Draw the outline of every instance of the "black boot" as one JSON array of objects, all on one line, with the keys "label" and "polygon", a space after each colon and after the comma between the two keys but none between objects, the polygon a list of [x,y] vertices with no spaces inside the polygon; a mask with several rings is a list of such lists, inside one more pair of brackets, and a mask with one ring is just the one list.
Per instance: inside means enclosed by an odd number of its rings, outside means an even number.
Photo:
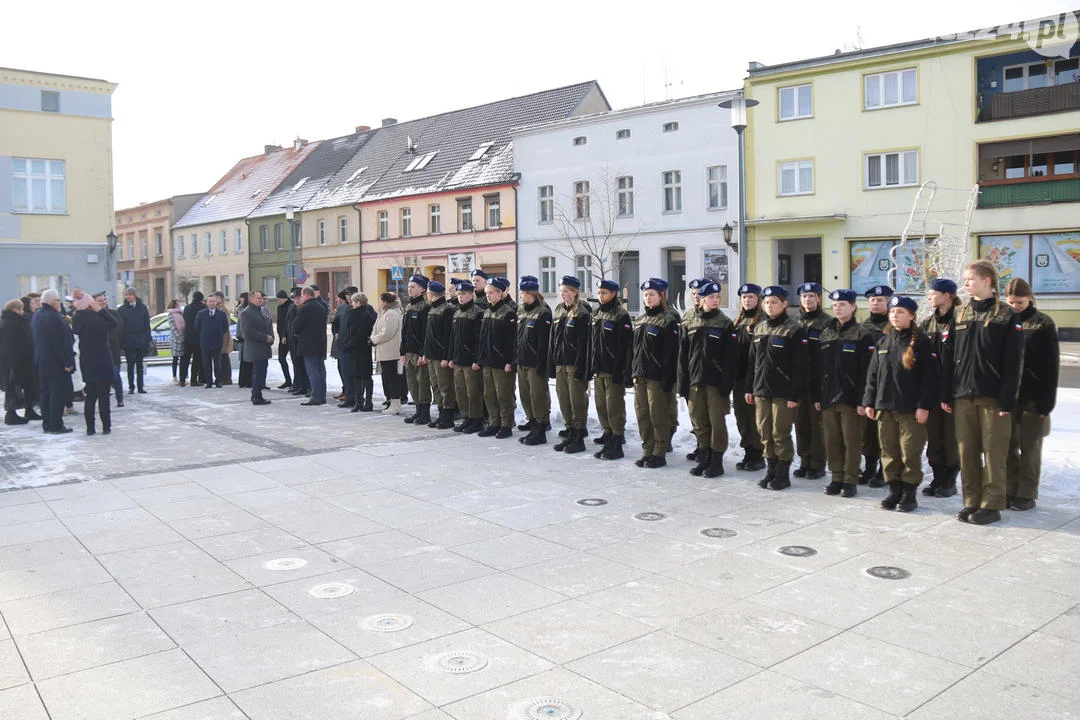
[{"label": "black boot", "polygon": [[887,510],[895,510],[899,503],[904,490],[903,483],[899,482],[888,482],[889,489],[889,493],[885,499],[881,501],[881,507]]},{"label": "black boot", "polygon": [[645,461],[642,467],[653,469],[662,467],[666,465],[666,455],[651,455]]},{"label": "black boot", "polygon": [[421,407],[419,403],[414,406],[414,412],[410,415],[406,416],[403,421],[408,424],[414,424],[418,422],[420,418],[421,412]]},{"label": "black boot", "polygon": [[701,476],[709,465],[711,461],[712,454],[710,448],[699,448],[696,452],[696,465],[690,469],[689,473],[694,476]]},{"label": "black boot", "polygon": [[835,473],[832,480],[824,489],[824,493],[827,495],[839,495],[843,488],[842,473]]},{"label": "black boot", "polygon": [[600,437],[594,438],[593,443],[599,445],[605,445],[609,442],[612,435],[610,431],[605,431]]},{"label": "black boot", "polygon": [[440,430],[454,429],[454,409],[447,409],[444,411],[440,412],[439,420],[436,428]]},{"label": "black boot", "polygon": [[28,421],[34,421],[43,419],[41,415],[34,410],[32,406],[28,406],[25,411],[24,415],[24,419]]},{"label": "black boot", "polygon": [[417,403],[416,407],[418,408],[418,415],[414,424],[418,426],[426,425],[431,422],[430,403],[425,403],[423,404]]},{"label": "black boot", "polygon": [[902,483],[903,486],[901,496],[898,505],[898,510],[902,512],[913,512],[918,506],[915,486],[907,483]]},{"label": "black boot", "polygon": [[711,451],[711,456],[709,465],[703,472],[704,477],[709,478],[714,478],[724,475],[725,471],[723,463],[724,453],[722,452]]},{"label": "black boot", "polygon": [[531,432],[523,438],[519,438],[523,445],[531,446],[547,444],[546,433],[546,422],[534,420],[531,424]]},{"label": "black boot", "polygon": [[885,487],[886,483],[883,474],[883,464],[879,458],[877,461],[877,466],[873,477],[869,481],[869,487],[874,488],[878,488]]},{"label": "black boot", "polygon": [[624,456],[623,446],[625,442],[624,436],[613,434],[610,441],[597,456],[605,460],[613,460],[622,459]]},{"label": "black boot", "polygon": [[527,418],[525,422],[517,426],[518,431],[531,431],[533,421]]},{"label": "black boot", "polygon": [[858,479],[858,484],[866,484],[873,478],[876,473],[878,458],[874,457],[875,456],[864,455],[865,467]]},{"label": "black boot", "polygon": [[5,415],[4,425],[18,425],[27,424],[30,420],[27,418],[21,417],[13,410],[8,410]]},{"label": "black boot", "polygon": [[944,468],[940,465],[932,465],[931,467],[933,478],[929,485],[925,486],[921,491],[924,496],[935,496],[937,489],[940,485],[944,476]]},{"label": "black boot", "polygon": [[353,406],[350,411],[352,413],[356,413],[361,411],[363,407],[363,402],[358,396]]},{"label": "black boot", "polygon": [[765,468],[766,464],[761,450],[750,448],[745,451],[743,460],[736,464],[736,469],[743,471],[757,471]]},{"label": "black boot", "polygon": [[586,448],[584,441],[586,434],[585,429],[580,428],[572,430],[571,436],[568,439],[569,442],[564,446],[563,451],[566,454],[574,454],[584,452]]},{"label": "black boot", "polygon": [[809,465],[808,461],[800,460],[800,467],[794,471],[793,471],[792,475],[797,478],[806,478],[809,471]]},{"label": "black boot", "polygon": [[959,473],[959,467],[944,467],[945,474],[940,485],[935,491],[935,496],[941,498],[947,498],[957,494],[957,477]]},{"label": "black boot", "polygon": [[687,461],[696,462],[699,453],[702,452],[702,448],[698,447],[693,451],[687,454],[686,457]]},{"label": "black boot", "polygon": [[791,461],[778,461],[777,463],[775,475],[768,485],[768,489],[773,490],[783,490],[791,487],[790,472]]},{"label": "black boot", "polygon": [[499,429],[498,423],[491,423],[484,427],[477,433],[478,437],[491,437],[496,435]]},{"label": "black boot", "polygon": [[484,427],[482,418],[473,419],[467,420],[465,426],[462,431],[463,434],[475,434],[480,432]]},{"label": "black boot", "polygon": [[576,429],[567,427],[564,431],[560,431],[558,435],[562,438],[558,443],[553,446],[553,450],[560,452],[563,452],[567,446],[571,443],[576,434]]},{"label": "black boot", "polygon": [[778,461],[772,457],[767,460],[767,468],[765,476],[760,479],[757,484],[761,488],[768,488],[774,477],[775,477]]},{"label": "black boot", "polygon": [[443,408],[438,408],[438,413],[436,417],[432,418],[430,412],[430,408],[429,406],[428,419],[427,426],[433,429],[437,427],[440,421],[444,414]]}]

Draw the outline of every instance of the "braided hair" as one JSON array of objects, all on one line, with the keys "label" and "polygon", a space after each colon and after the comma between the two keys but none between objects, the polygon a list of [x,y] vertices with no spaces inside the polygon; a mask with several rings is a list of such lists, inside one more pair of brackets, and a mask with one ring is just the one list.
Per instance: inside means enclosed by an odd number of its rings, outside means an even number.
[{"label": "braided hair", "polygon": [[[902,364],[905,369],[909,370],[913,369],[916,363],[915,345],[918,339],[918,328],[913,315],[912,321],[908,328],[911,330],[911,337],[909,342],[902,354]],[[891,334],[894,329],[891,323],[886,326],[884,332],[886,335]]]}]

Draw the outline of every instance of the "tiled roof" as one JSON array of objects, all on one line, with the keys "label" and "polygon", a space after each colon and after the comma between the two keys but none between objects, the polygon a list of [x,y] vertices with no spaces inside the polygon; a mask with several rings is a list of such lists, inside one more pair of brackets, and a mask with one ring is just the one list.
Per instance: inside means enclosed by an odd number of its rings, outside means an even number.
[{"label": "tiled roof", "polygon": [[316,142],[306,144],[299,148],[289,147],[240,160],[214,187],[195,203],[173,227],[177,228],[195,226],[228,220],[245,218],[271,193],[275,191],[284,179],[321,144]]}]

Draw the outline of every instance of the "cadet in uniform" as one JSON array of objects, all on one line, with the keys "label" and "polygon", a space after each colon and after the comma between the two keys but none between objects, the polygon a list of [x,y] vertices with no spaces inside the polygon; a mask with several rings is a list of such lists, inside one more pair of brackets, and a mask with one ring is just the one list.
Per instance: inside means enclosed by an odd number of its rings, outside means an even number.
[{"label": "cadet in uniform", "polygon": [[474,297],[476,304],[482,311],[487,309],[489,304],[485,292],[489,277],[487,273],[481,269],[474,269],[471,274],[471,279],[474,289]]},{"label": "cadet in uniform", "polygon": [[[860,475],[859,483],[864,484],[869,483],[870,487],[884,487],[885,483],[880,462],[881,453],[876,424],[867,418],[864,420],[862,452],[865,462],[865,471]],[[861,324],[872,336],[876,343],[880,338],[888,323],[888,301],[895,291],[887,285],[878,285],[863,293],[869,304],[869,317]]]},{"label": "cadet in uniform", "polygon": [[954,414],[960,459],[964,506],[957,516],[960,521],[978,524],[989,524],[1000,520],[1000,511],[1006,508],[1008,450],[1012,427],[1011,413],[1015,410],[1023,370],[1024,334],[1022,325],[1011,308],[997,298],[998,278],[996,267],[988,261],[980,260],[969,265],[964,274],[964,289],[971,299],[957,311],[955,326],[944,346],[943,410]]},{"label": "cadet in uniform", "polygon": [[426,336],[426,328],[430,306],[425,296],[429,281],[424,275],[416,274],[409,279],[407,290],[409,300],[404,310],[401,334],[400,351],[410,394],[415,402],[415,413],[411,416],[404,418],[405,423],[426,424],[431,422],[430,409],[432,398],[429,369],[426,363],[421,364]]},{"label": "cadet in uniform", "polygon": [[590,313],[589,304],[580,298],[580,281],[574,276],[563,276],[559,291],[562,302],[555,308],[550,346],[551,359],[549,369],[556,381],[556,393],[566,427],[559,434],[564,439],[552,447],[557,451],[576,453],[585,451],[584,439],[587,433],[586,426],[588,411],[588,383],[591,376],[589,353]]},{"label": "cadet in uniform", "polygon": [[462,423],[454,428],[455,432],[470,434],[483,429],[483,410],[484,404],[481,367],[478,363],[479,340],[482,312],[476,305],[474,287],[470,281],[460,281],[457,287],[459,306],[453,317],[451,341],[451,367],[454,371],[455,393],[463,415]]},{"label": "cadet in uniform", "polygon": [[856,497],[863,431],[862,402],[867,372],[874,349],[874,342],[870,334],[858,322],[856,315],[857,292],[849,289],[839,289],[829,294],[834,316],[821,332],[818,350],[811,364],[810,399],[821,413],[824,427],[827,460],[832,479],[825,489],[825,494]]},{"label": "cadet in uniform", "polygon": [[726,420],[731,408],[731,396],[738,359],[738,338],[732,321],[719,309],[721,288],[717,282],[706,282],[699,285],[697,293],[699,302],[697,308],[683,324],[679,358],[679,394],[686,398],[697,442],[696,464],[690,471],[691,475],[713,478],[724,474],[723,460],[729,441]]},{"label": "cadet in uniform", "polygon": [[1017,319],[1023,327],[1025,350],[1018,405],[1012,415],[1012,430],[1007,469],[1007,502],[1010,509],[1023,511],[1035,508],[1041,469],[1042,440],[1049,432],[1049,417],[1055,406],[1059,372],[1059,344],[1056,326],[1051,318],[1036,309],[1032,290],[1026,279],[1014,278],[1006,286],[1006,300],[1017,314]]},{"label": "cadet in uniform", "polygon": [[481,366],[484,380],[483,386],[489,421],[488,427],[479,431],[478,436],[484,437],[493,436],[497,439],[505,439],[512,435],[516,406],[514,366],[517,314],[508,301],[509,281],[504,277],[497,277],[490,280],[485,289],[488,305],[482,316],[478,362]]},{"label": "cadet in uniform", "polygon": [[755,406],[756,420],[760,436],[764,442],[767,465],[766,475],[758,482],[759,487],[780,490],[790,487],[790,468],[794,455],[791,432],[799,402],[805,391],[809,371],[805,333],[800,323],[787,315],[788,293],[782,286],[769,286],[763,290],[762,301],[766,318],[755,326],[750,357],[750,367],[744,388],[744,401]]},{"label": "cadet in uniform", "polygon": [[644,455],[634,463],[639,467],[656,468],[666,465],[666,454],[671,450],[671,397],[676,385],[680,327],[679,317],[670,310],[667,300],[668,281],[653,277],[641,284],[645,309],[635,322],[632,373],[635,390],[635,409]]},{"label": "cadet in uniform", "polygon": [[[931,482],[922,491],[923,495],[944,498],[957,494],[956,480],[960,470],[958,449],[953,415],[944,411],[939,403],[931,408],[927,426],[927,456],[933,475]],[[920,330],[931,342],[938,360],[940,372],[943,355],[943,346],[954,326],[955,308],[961,304],[958,296],[956,282],[945,278],[935,278],[930,284],[927,297],[933,313],[921,323]]]},{"label": "cadet in uniform", "polygon": [[885,509],[910,512],[917,508],[916,489],[923,479],[922,458],[926,442],[925,424],[939,392],[938,362],[929,339],[919,333],[915,321],[918,305],[912,298],[893,295],[889,301],[889,325],[877,343],[868,371],[863,401],[867,418],[876,422],[882,454],[883,470],[890,492],[880,505]]},{"label": "cadet in uniform", "polygon": [[597,293],[599,305],[592,316],[591,347],[592,368],[594,375],[594,395],[598,417],[604,434],[593,442],[604,446],[593,456],[599,459],[614,460],[624,457],[623,448],[626,422],[625,389],[632,384],[631,373],[631,363],[633,351],[633,330],[630,315],[618,296],[620,285],[607,279],[600,281]]},{"label": "cadet in uniform", "polygon": [[549,383],[549,343],[551,334],[552,314],[539,291],[539,281],[533,276],[522,276],[519,286],[521,304],[518,311],[517,336],[515,351],[520,399],[526,415],[527,424],[528,434],[518,439],[524,444],[531,446],[547,443],[546,431],[549,427],[551,402]]},{"label": "cadet in uniform", "polygon": [[431,281],[427,287],[427,296],[429,307],[425,329],[424,349],[421,361],[428,370],[434,398],[438,409],[438,416],[427,425],[440,429],[449,429],[453,428],[456,403],[453,371],[450,367],[451,334],[455,309],[446,298],[444,284],[438,281]]},{"label": "cadet in uniform", "polygon": [[[800,461],[800,467],[792,473],[795,477],[813,479],[819,479],[825,476],[826,453],[824,429],[821,412],[810,399],[809,390],[801,400],[796,417],[795,428],[797,451]],[[819,350],[819,340],[821,333],[832,319],[822,309],[822,286],[815,282],[807,282],[796,288],[800,303],[800,315],[799,319],[805,330],[811,365],[812,365]]]},{"label": "cadet in uniform", "polygon": [[[754,330],[759,321],[763,319],[763,312],[761,308],[761,287],[751,282],[739,287],[740,311],[735,321],[739,347],[734,387],[736,394],[741,393],[746,384],[746,377],[751,370],[749,359]],[[740,434],[740,444],[744,452],[743,460],[736,464],[736,469],[744,471],[757,471],[766,468],[763,452],[764,448],[759,434],[753,405],[743,402],[741,398],[735,397],[734,412],[738,430]]]},{"label": "cadet in uniform", "polygon": [[[690,280],[687,285],[690,295],[690,305],[684,312],[679,321],[684,325],[693,317],[698,307],[699,301],[699,289],[702,284],[710,281],[706,279],[696,278]],[[678,415],[678,401],[679,393],[673,394],[672,428],[677,427]],[[700,444],[695,447],[695,450],[686,455],[686,459],[692,462],[696,462],[698,457],[699,450],[703,449]],[[693,415],[693,408],[688,397],[687,402],[688,414]]]}]

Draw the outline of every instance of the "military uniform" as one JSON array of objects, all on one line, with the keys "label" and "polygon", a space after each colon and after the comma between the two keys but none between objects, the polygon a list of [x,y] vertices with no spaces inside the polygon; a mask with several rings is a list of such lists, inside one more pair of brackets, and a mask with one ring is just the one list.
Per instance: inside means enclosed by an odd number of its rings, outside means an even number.
[{"label": "military uniform", "polygon": [[[798,455],[800,459],[800,468],[793,473],[797,477],[808,477],[815,479],[824,475],[826,456],[825,435],[822,414],[813,405],[808,391],[801,400],[796,415],[795,430]],[[832,318],[819,308],[811,312],[801,312],[799,320],[805,329],[811,365],[820,349],[820,335]]]},{"label": "military uniform", "polygon": [[432,400],[431,383],[428,365],[420,365],[419,361],[423,354],[430,305],[422,293],[410,299],[404,310],[401,331],[400,353],[405,359],[405,373],[409,391],[416,405],[416,412],[413,416],[405,418],[406,422],[425,424],[430,421],[430,407]]},{"label": "military uniform", "polygon": [[697,308],[683,324],[679,356],[679,394],[687,399],[698,449],[695,465],[690,474],[716,477],[724,473],[723,458],[729,443],[726,418],[731,409],[731,396],[738,359],[738,337],[732,321],[720,310],[705,310],[703,305]]},{"label": "military uniform", "polygon": [[983,300],[971,300],[957,311],[955,326],[944,345],[942,401],[952,405],[960,456],[964,508],[958,519],[984,524],[1000,519],[1000,511],[1006,507],[1007,480],[1006,476],[1008,452],[1012,421],[1008,415],[1000,416],[999,412],[1010,413],[1015,411],[1023,369],[1024,337],[1022,324],[1008,305],[993,297]]},{"label": "military uniform", "polygon": [[[490,426],[479,433],[484,436],[493,435],[500,439],[510,436],[516,407],[514,362],[517,314],[507,301],[508,297],[504,297],[484,311],[481,322],[480,343],[478,362],[481,366],[484,379],[484,392]],[[509,364],[511,371],[505,371]]]},{"label": "military uniform", "polygon": [[[880,487],[884,485],[883,473],[880,464],[881,447],[879,443],[876,423],[864,417],[862,451],[865,463],[865,470],[859,478],[859,482],[864,484],[869,482],[871,487]],[[888,315],[871,313],[867,319],[863,321],[862,326],[871,336],[876,344],[888,323]]]},{"label": "military uniform", "polygon": [[[740,470],[758,470],[764,467],[764,446],[758,431],[754,406],[744,402],[742,397],[736,397],[734,402],[736,423],[740,436],[740,446],[744,451],[744,459],[735,466]],[[750,361],[750,352],[752,345],[754,328],[765,317],[760,305],[751,312],[740,315],[735,325],[738,339],[738,355],[735,380],[736,394],[745,387],[747,375],[751,372]]]},{"label": "military uniform", "polygon": [[644,456],[636,462],[640,466],[658,467],[666,463],[665,455],[671,450],[671,406],[677,378],[677,365],[680,330],[679,317],[659,305],[641,312],[634,324],[634,342],[632,364],[632,374],[635,390],[635,409]]},{"label": "military uniform", "polygon": [[454,382],[454,372],[451,368],[442,366],[443,361],[449,361],[451,357],[451,339],[453,318],[456,308],[445,298],[438,298],[430,305],[425,326],[425,334],[423,354],[427,361],[434,399],[439,411],[436,426],[440,429],[450,429],[453,425],[453,414],[457,406]]},{"label": "military uniform", "polygon": [[862,402],[867,373],[874,350],[874,342],[870,334],[854,318],[843,324],[834,317],[820,333],[818,350],[811,365],[810,401],[820,404],[825,433],[826,453],[832,482],[826,490],[827,494],[839,494],[847,486],[845,496],[852,497],[858,482],[863,422],[857,411]]},{"label": "military uniform", "polygon": [[[933,478],[930,484],[922,490],[923,494],[941,497],[949,497],[956,494],[956,480],[960,467],[954,414],[946,413],[938,402],[931,410],[926,426],[927,440],[927,450],[926,455],[933,473]],[[942,357],[943,345],[953,328],[955,315],[954,308],[950,306],[945,313],[935,312],[921,323],[919,331],[931,341],[940,372]]]},{"label": "military uniform", "polygon": [[522,305],[518,311],[517,336],[515,347],[515,362],[518,372],[518,384],[520,399],[530,426],[530,434],[520,440],[525,444],[532,445],[546,442],[545,431],[550,422],[549,349],[552,321],[551,309],[543,302],[538,300],[530,305]]},{"label": "military uniform", "polygon": [[631,317],[617,295],[610,303],[600,304],[592,316],[591,343],[591,356],[594,375],[594,395],[597,412],[604,435],[596,441],[605,446],[595,457],[602,459],[618,459],[607,455],[623,456],[621,448],[624,441],[626,420],[625,389],[633,383],[631,377],[634,336]]},{"label": "military uniform", "polygon": [[456,427],[455,431],[468,433],[477,432],[482,429],[484,401],[482,388],[481,371],[472,369],[472,365],[478,362],[480,329],[482,313],[473,300],[460,305],[453,318],[451,341],[451,359],[454,364],[455,395],[464,416],[462,424]]},{"label": "military uniform", "polygon": [[1056,326],[1051,318],[1031,305],[1015,317],[1023,327],[1025,346],[1022,377],[1017,407],[1011,415],[1012,430],[1007,467],[1007,500],[1010,508],[1022,510],[1032,508],[1037,498],[1041,469],[1042,440],[1049,432],[1049,417],[1055,406],[1059,372],[1059,344]]},{"label": "military uniform", "polygon": [[[554,312],[550,345],[551,361],[548,366],[556,382],[556,393],[567,431],[566,440],[577,450],[577,446],[585,436],[588,411],[588,384],[591,377],[591,365],[589,356],[591,312],[587,302],[580,300],[570,308],[564,303],[559,303]],[[554,448],[561,451],[566,445],[560,442]]]}]

